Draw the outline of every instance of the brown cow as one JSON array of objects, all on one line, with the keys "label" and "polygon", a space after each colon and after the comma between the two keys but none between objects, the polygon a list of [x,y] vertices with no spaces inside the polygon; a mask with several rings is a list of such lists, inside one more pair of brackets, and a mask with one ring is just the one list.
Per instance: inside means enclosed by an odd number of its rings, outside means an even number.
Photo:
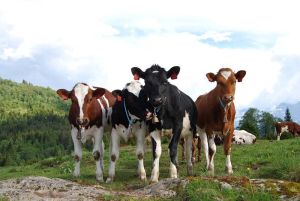
[{"label": "brown cow", "polygon": [[298,136],[300,133],[300,125],[299,125],[296,123],[291,121],[289,122],[276,122],[275,125],[275,135],[277,135],[277,140],[279,141],[281,136],[283,132],[288,132],[292,133],[294,137]]},{"label": "brown cow", "polygon": [[84,83],[77,83],[70,92],[65,89],[61,89],[57,90],[57,94],[64,100],[71,99],[72,103],[69,112],[69,121],[71,125],[71,133],[74,146],[75,162],[75,168],[73,174],[76,177],[80,175],[80,161],[82,158],[82,144],[88,139],[94,139],[94,145],[93,154],[96,164],[96,179],[101,182],[103,182],[103,167],[104,145],[102,141],[104,131],[104,127],[110,124],[111,107],[115,102],[115,97],[107,90],[102,88],[96,87],[92,87]]},{"label": "brown cow", "polygon": [[211,73],[207,73],[206,76],[210,82],[218,82],[215,88],[206,94],[198,97],[195,103],[198,111],[198,117],[197,124],[201,140],[201,142],[207,162],[206,166],[210,174],[214,174],[214,156],[216,152],[216,146],[214,140],[215,134],[224,136],[224,152],[226,156],[226,172],[230,174],[233,173],[232,168],[230,156],[231,149],[231,145],[233,134],[234,129],[235,107],[233,102],[235,93],[236,85],[236,81],[241,82],[246,74],[246,71],[242,70],[235,73],[229,68],[221,68],[217,74]]}]

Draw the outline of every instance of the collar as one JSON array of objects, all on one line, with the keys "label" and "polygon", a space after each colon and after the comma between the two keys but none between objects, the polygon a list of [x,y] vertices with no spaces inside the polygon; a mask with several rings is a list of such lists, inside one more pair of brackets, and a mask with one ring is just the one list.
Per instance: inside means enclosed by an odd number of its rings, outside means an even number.
[{"label": "collar", "polygon": [[130,126],[138,121],[138,119],[132,119],[129,114],[129,110],[128,112],[125,101],[125,98],[123,98],[123,107],[125,111],[125,112],[129,125]]}]

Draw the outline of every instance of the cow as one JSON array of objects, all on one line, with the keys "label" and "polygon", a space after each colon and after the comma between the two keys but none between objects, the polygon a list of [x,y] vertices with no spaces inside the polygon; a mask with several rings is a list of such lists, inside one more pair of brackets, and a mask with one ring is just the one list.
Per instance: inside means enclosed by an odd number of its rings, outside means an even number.
[{"label": "cow", "polygon": [[159,161],[162,149],[161,146],[161,130],[163,129],[172,130],[172,136],[168,148],[169,148],[170,164],[170,178],[178,178],[177,146],[180,139],[185,137],[187,162],[187,169],[188,175],[191,175],[193,170],[193,165],[191,160],[193,136],[196,136],[196,125],[197,111],[194,103],[192,99],[173,85],[168,82],[168,78],[176,79],[180,70],[180,66],[175,66],[167,71],[163,68],[156,64],[155,64],[144,71],[137,67],[133,67],[131,70],[135,80],[141,78],[145,80],[144,92],[150,106],[150,109],[153,113],[152,123],[149,124],[149,131],[152,138],[152,149],[154,161],[153,162],[153,167],[151,175],[151,182],[158,182],[159,174]]},{"label": "cow", "polygon": [[288,122],[276,122],[275,125],[275,135],[277,135],[277,140],[280,141],[280,138],[283,132],[288,132],[292,133],[294,137],[298,136],[300,133],[300,127],[297,123],[290,121],[286,121]]},{"label": "cow", "polygon": [[97,87],[92,87],[84,83],[77,83],[71,91],[64,89],[60,89],[56,91],[59,96],[64,100],[70,99],[72,102],[69,110],[69,114],[68,118],[71,125],[71,134],[74,146],[74,150],[75,168],[73,174],[76,177],[80,176],[80,161],[82,158],[82,143],[85,143],[89,139],[93,139],[94,143],[93,154],[96,164],[96,180],[103,183],[103,166],[104,144],[102,140],[103,139],[104,127],[109,127],[110,121],[111,109],[115,102],[115,98],[110,91],[103,88]]},{"label": "cow", "polygon": [[225,169],[228,174],[233,173],[231,161],[230,157],[231,149],[231,145],[233,134],[234,129],[235,107],[234,102],[233,102],[235,93],[236,85],[236,81],[241,82],[246,74],[246,71],[242,70],[235,73],[229,68],[221,68],[217,74],[211,73],[206,74],[207,79],[211,82],[215,82],[217,83],[216,87],[207,93],[198,97],[195,102],[198,111],[197,126],[198,132],[200,135],[202,146],[204,150],[204,154],[206,159],[206,167],[209,174],[214,175],[214,156],[216,152],[216,146],[214,141],[215,135],[222,135],[224,138],[224,152],[226,156],[226,164]]},{"label": "cow", "polygon": [[234,134],[232,139],[232,143],[235,144],[241,144],[239,145],[248,144],[254,144],[256,141],[256,136],[244,130],[234,130]]},{"label": "cow", "polygon": [[112,126],[110,146],[110,163],[108,177],[106,181],[108,183],[112,182],[115,177],[115,169],[116,163],[119,157],[120,137],[124,139],[127,142],[129,138],[134,134],[136,138],[136,155],[138,159],[138,174],[141,180],[146,180],[146,173],[143,160],[144,158],[144,150],[146,130],[146,125],[145,120],[151,118],[152,114],[146,109],[145,100],[139,97],[142,86],[140,82],[136,81],[131,81],[133,82],[128,83],[123,90],[114,90],[112,93],[117,99],[116,103],[113,105],[111,118],[112,120]]}]

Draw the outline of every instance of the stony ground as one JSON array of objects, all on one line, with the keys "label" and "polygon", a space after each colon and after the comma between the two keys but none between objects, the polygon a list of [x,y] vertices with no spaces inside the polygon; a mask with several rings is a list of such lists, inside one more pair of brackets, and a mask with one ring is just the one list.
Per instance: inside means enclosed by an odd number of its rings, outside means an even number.
[{"label": "stony ground", "polygon": [[[61,179],[51,179],[44,177],[27,177],[20,179],[13,179],[0,181],[0,197],[8,198],[10,200],[34,201],[47,200],[55,201],[57,200],[61,201],[84,200],[102,200],[105,195],[133,197],[146,197],[150,198],[153,196],[165,198],[176,196],[176,189],[184,188],[189,181],[188,179],[165,179],[140,189],[134,189],[130,191],[111,191],[99,185],[89,186],[82,185],[77,183]],[[239,178],[230,178],[225,177],[219,178],[215,177],[211,178],[201,178],[219,182],[222,188],[238,188],[249,185],[253,188],[262,188],[280,196],[281,200],[298,201],[300,200],[300,192],[299,183],[294,183],[276,180],[255,179]]]}]

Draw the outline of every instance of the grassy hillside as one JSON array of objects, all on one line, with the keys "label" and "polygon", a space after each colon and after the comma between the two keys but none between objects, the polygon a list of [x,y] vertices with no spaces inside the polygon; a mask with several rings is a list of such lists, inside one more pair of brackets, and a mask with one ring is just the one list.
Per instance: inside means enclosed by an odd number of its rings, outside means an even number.
[{"label": "grassy hillside", "polygon": [[[222,147],[218,146],[215,162],[215,175],[218,178],[240,182],[253,178],[277,179],[296,182],[300,182],[300,138],[295,138],[278,142],[276,141],[259,140],[256,144],[247,146],[235,145],[233,146],[232,160],[234,173],[232,177],[227,177],[224,171],[225,158],[223,154]],[[44,176],[52,178],[57,177],[74,181],[88,185],[96,184],[95,177],[95,164],[91,152],[84,152],[80,177],[75,179],[72,175],[73,167],[73,159],[71,155],[60,157],[53,157],[45,159],[33,164],[21,167],[12,166],[10,167],[0,167],[0,180],[11,178],[29,176],[29,175]],[[196,177],[187,177],[191,180],[186,189],[181,189],[180,196],[174,200],[198,200],[201,196],[202,200],[215,200],[211,198],[219,197],[223,200],[279,200],[279,195],[252,188],[251,189],[240,186],[240,190],[234,189],[221,189],[219,184],[206,180],[207,176],[204,167],[204,161],[196,164],[194,173]],[[128,191],[142,187],[148,184],[139,181],[136,176],[136,168],[137,161],[135,155],[135,146],[121,146],[120,159],[117,164],[116,169],[116,181],[112,184],[100,184],[105,187],[114,190],[124,190]],[[169,177],[169,161],[167,153],[167,143],[163,147],[163,152],[160,164],[160,179]],[[145,160],[145,166],[148,178],[150,177],[152,162],[152,156],[150,146],[148,146],[146,151]],[[104,176],[107,177],[109,160],[107,147],[105,153],[105,159]],[[180,162],[180,177],[186,177],[186,169],[185,162]],[[292,191],[297,191],[300,195],[300,184],[290,189]],[[119,198],[110,198],[114,200],[119,200]]]},{"label": "grassy hillside", "polygon": [[57,96],[53,89],[35,86],[24,81],[22,83],[18,83],[6,80],[0,78],[0,154],[0,166],[9,165],[15,165],[33,162],[46,157],[53,156],[63,155],[70,151],[72,147],[71,141],[69,135],[69,127],[66,116],[68,108],[68,103],[62,102]]}]

